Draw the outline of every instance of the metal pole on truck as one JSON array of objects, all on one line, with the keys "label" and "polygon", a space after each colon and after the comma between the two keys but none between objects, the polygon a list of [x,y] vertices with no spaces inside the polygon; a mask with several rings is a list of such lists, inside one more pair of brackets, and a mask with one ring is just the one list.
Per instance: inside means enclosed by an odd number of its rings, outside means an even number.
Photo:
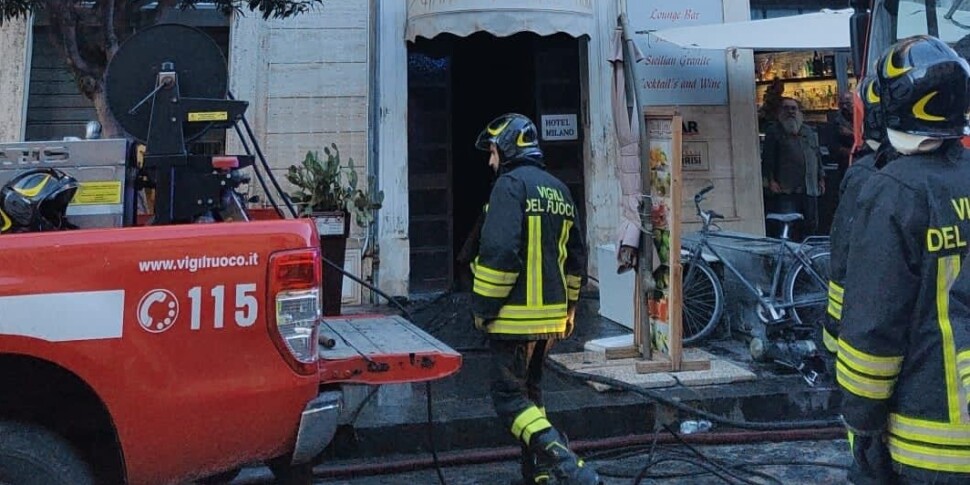
[{"label": "metal pole on truck", "polygon": [[636,82],[634,74],[634,67],[636,63],[635,48],[625,9],[625,2],[623,2],[623,12],[618,16],[623,38],[624,72],[628,104],[632,104],[638,117],[641,185],[642,197],[639,211],[641,231],[635,289],[634,330],[634,344],[642,359],[651,359],[651,322],[647,306],[648,296],[655,288],[655,282],[652,275],[653,261],[653,230],[650,216],[651,210],[650,186],[651,182],[646,122],[643,107],[641,103],[644,98],[643,87]]}]

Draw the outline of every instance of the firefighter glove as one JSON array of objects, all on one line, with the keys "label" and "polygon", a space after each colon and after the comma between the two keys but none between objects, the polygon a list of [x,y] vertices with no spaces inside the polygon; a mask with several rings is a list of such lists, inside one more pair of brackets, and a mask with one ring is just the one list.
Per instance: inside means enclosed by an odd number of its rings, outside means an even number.
[{"label": "firefighter glove", "polygon": [[482,331],[486,331],[492,320],[487,320],[483,318],[478,316],[474,316],[474,322],[475,328]]},{"label": "firefighter glove", "polygon": [[575,324],[576,302],[568,304],[564,338],[569,338],[572,334],[574,330]]}]

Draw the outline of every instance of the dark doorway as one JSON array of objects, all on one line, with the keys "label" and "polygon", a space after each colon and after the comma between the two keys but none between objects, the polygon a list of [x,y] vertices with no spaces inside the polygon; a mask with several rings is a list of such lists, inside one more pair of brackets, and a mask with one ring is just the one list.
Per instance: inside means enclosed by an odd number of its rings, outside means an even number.
[{"label": "dark doorway", "polygon": [[[579,48],[576,40],[564,35],[547,37],[524,33],[502,38],[485,33],[477,33],[464,38],[446,34],[431,40],[421,39],[409,47],[409,152],[411,275],[411,292],[471,289],[468,266],[458,263],[457,259],[488,199],[494,175],[487,165],[487,154],[474,148],[474,140],[489,121],[504,113],[517,112],[528,116],[539,125],[541,113],[579,113]],[[552,172],[569,184],[581,208],[582,205],[582,150],[582,137],[575,141],[542,143]]]}]

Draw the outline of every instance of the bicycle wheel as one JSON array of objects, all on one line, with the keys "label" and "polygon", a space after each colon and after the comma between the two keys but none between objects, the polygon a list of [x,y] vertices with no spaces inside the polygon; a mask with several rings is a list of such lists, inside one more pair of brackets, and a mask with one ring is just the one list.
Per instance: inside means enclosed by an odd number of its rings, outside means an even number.
[{"label": "bicycle wheel", "polygon": [[723,310],[724,302],[723,288],[715,272],[703,259],[694,262],[682,261],[683,289],[682,299],[683,303],[682,320],[682,344],[689,344],[697,342],[711,333],[719,322]]},{"label": "bicycle wheel", "polygon": [[826,316],[828,289],[827,285],[830,275],[830,251],[826,248],[817,248],[808,252],[805,257],[811,264],[812,268],[822,280],[818,281],[802,261],[797,261],[786,277],[784,285],[784,294],[786,304],[796,303],[791,308],[793,319],[797,324],[804,324],[819,328]]}]

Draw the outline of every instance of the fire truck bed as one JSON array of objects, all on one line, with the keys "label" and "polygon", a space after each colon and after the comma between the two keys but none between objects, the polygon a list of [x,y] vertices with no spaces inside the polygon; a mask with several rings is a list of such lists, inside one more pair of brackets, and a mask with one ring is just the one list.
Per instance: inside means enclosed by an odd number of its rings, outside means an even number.
[{"label": "fire truck bed", "polygon": [[372,384],[385,384],[422,381],[439,379],[455,373],[461,366],[462,359],[459,353],[400,316],[373,315],[326,317],[321,327],[321,337],[333,339],[334,343],[332,349],[320,345],[320,378],[322,382],[348,382]]}]

